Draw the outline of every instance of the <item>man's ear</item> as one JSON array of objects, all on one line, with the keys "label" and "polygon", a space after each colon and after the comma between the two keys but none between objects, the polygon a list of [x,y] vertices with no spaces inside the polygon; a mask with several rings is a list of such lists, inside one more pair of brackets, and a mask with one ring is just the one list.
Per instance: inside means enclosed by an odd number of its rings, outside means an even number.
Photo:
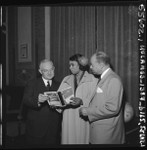
[{"label": "man's ear", "polygon": [[41,74],[42,74],[41,69],[38,69],[38,70],[40,73]]}]

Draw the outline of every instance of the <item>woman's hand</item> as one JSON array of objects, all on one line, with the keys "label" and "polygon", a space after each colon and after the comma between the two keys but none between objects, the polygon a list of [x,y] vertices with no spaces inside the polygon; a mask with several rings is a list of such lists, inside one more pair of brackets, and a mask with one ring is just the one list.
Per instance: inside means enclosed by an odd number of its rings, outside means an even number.
[{"label": "woman's hand", "polygon": [[77,97],[73,97],[70,99],[71,101],[69,105],[71,105],[75,107],[80,107],[78,106],[83,105],[83,103],[82,99],[81,99]]}]

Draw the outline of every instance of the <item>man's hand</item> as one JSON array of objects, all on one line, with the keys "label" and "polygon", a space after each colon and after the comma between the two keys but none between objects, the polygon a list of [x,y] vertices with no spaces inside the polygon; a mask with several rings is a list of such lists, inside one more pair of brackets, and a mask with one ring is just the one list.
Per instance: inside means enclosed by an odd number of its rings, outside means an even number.
[{"label": "man's hand", "polygon": [[88,116],[87,112],[86,107],[81,107],[79,110],[79,115],[82,116]]},{"label": "man's hand", "polygon": [[38,102],[41,103],[45,102],[45,101],[49,100],[49,97],[48,96],[43,94],[39,94],[38,98]]},{"label": "man's hand", "polygon": [[78,106],[83,105],[83,103],[82,99],[81,99],[77,97],[73,97],[69,99],[71,99],[71,101],[69,105],[75,106],[76,107],[80,107]]}]

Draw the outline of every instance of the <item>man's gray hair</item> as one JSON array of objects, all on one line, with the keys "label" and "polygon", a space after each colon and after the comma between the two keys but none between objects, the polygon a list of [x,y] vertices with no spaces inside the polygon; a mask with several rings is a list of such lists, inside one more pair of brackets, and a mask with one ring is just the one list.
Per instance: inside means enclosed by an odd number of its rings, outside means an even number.
[{"label": "man's gray hair", "polygon": [[108,55],[104,52],[103,51],[99,51],[95,53],[97,61],[98,62],[102,62],[106,65],[110,65],[110,59]]},{"label": "man's gray hair", "polygon": [[40,61],[39,68],[40,68],[42,64],[47,62],[51,64],[53,66],[54,66],[53,62],[51,60],[47,59],[44,59]]}]

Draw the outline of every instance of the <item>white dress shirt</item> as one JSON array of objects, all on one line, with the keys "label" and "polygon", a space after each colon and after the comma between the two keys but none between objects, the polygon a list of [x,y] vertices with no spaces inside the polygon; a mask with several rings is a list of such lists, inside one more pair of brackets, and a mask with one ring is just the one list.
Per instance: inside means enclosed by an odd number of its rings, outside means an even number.
[{"label": "white dress shirt", "polygon": [[42,77],[43,80],[46,87],[48,85],[48,81],[49,81],[50,87],[52,84],[52,80],[51,80],[47,80]]}]

